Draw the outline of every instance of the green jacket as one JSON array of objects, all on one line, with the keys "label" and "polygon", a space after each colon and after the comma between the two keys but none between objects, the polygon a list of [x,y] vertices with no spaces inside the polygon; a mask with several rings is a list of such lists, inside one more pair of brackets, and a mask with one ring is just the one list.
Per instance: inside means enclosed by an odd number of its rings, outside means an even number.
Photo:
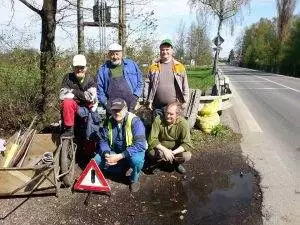
[{"label": "green jacket", "polygon": [[188,126],[188,122],[181,115],[172,126],[168,126],[164,119],[163,121],[160,116],[157,116],[154,121],[152,125],[151,131],[148,139],[149,149],[148,147],[149,152],[151,150],[159,144],[160,144],[168,148],[173,150],[181,146],[185,149],[185,151],[190,147],[192,147],[190,136],[190,130]]}]

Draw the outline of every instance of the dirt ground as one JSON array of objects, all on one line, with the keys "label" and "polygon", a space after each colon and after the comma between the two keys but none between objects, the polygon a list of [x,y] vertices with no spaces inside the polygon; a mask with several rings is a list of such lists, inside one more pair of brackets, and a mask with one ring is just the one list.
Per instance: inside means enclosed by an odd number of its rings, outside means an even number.
[{"label": "dirt ground", "polygon": [[240,135],[236,134],[232,135],[228,138],[219,138],[208,135],[204,135],[198,131],[193,131],[193,140],[196,148],[192,150],[193,158],[184,165],[188,172],[185,176],[173,171],[156,170],[152,175],[142,174],[141,179],[141,188],[139,192],[133,195],[129,191],[128,187],[125,183],[108,180],[112,190],[110,196],[95,194],[91,196],[88,207],[83,204],[87,194],[76,192],[72,193],[70,189],[61,189],[58,198],[54,196],[10,199],[1,199],[0,224],[73,224],[106,224],[110,225],[137,224],[188,224],[192,225],[201,224],[227,224],[233,225],[238,224],[257,225],[262,224],[262,197],[259,185],[260,176],[246,163],[250,163],[241,155],[240,140]]}]

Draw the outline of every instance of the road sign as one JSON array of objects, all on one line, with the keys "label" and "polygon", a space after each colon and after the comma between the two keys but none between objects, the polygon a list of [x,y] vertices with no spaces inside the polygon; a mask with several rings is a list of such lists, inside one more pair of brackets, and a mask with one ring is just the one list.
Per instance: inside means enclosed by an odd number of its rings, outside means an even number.
[{"label": "road sign", "polygon": [[224,41],[224,40],[219,34],[219,40],[217,35],[213,40],[213,41],[215,45],[216,46],[217,46],[221,45]]},{"label": "road sign", "polygon": [[81,174],[74,186],[74,190],[86,191],[101,192],[108,192],[111,190],[103,174],[99,168],[95,160],[92,159]]}]

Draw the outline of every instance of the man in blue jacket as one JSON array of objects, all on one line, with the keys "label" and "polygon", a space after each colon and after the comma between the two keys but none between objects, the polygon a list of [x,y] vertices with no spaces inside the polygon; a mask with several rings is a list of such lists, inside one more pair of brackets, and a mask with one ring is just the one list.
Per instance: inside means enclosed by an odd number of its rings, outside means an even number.
[{"label": "man in blue jacket", "polygon": [[112,115],[108,118],[100,132],[101,136],[98,150],[94,158],[102,170],[113,173],[122,173],[129,177],[131,192],[137,192],[140,187],[139,179],[140,173],[144,163],[145,151],[147,147],[145,132],[145,128],[139,117],[128,111],[126,101],[120,98],[117,98],[112,101],[111,109]]},{"label": "man in blue jacket", "polygon": [[99,103],[109,111],[111,106],[111,101],[116,98],[121,98],[125,100],[127,104],[129,112],[133,112],[138,99],[142,95],[143,89],[143,77],[141,72],[137,64],[133,60],[129,59],[123,58],[122,53],[122,47],[118,44],[114,43],[109,46],[108,51],[108,56],[109,60],[107,61],[99,68],[97,76],[97,95]]}]

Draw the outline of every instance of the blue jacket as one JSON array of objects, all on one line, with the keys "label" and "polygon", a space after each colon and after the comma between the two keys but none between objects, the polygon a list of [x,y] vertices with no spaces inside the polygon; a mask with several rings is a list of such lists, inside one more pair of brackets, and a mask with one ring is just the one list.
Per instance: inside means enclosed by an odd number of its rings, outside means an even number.
[{"label": "blue jacket", "polygon": [[[123,71],[124,76],[127,82],[130,89],[135,96],[139,97],[142,95],[143,89],[143,77],[141,72],[137,64],[133,60],[129,59],[123,59],[124,66]],[[99,103],[100,103],[104,106],[106,106],[107,102],[107,95],[109,83],[110,82],[109,69],[111,64],[110,61],[106,61],[99,69],[97,75],[97,95]]]},{"label": "blue jacket", "polygon": [[[121,153],[127,158],[131,157],[134,154],[138,152],[145,152],[147,147],[147,144],[145,134],[145,128],[140,118],[136,117],[132,119],[132,126],[133,144],[130,146],[126,147],[125,130],[125,120],[123,123],[121,127],[121,132],[118,128],[118,125],[114,120],[110,118],[111,122],[112,120],[113,142],[112,140],[113,145],[112,147],[110,146],[108,136],[108,121],[105,122],[104,127],[100,129],[100,136],[101,136],[98,150],[98,154],[102,155],[108,152],[113,151],[117,153]],[[125,119],[126,120],[127,116]]]}]

